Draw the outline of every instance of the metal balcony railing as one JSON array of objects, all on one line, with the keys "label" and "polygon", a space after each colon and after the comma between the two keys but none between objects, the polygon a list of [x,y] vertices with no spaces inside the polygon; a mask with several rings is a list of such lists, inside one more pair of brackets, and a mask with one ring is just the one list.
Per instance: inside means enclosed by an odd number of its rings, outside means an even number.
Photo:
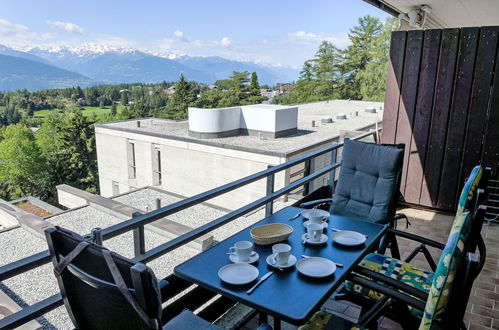
[{"label": "metal balcony railing", "polygon": [[[341,164],[337,159],[337,150],[342,147],[344,143],[337,143],[279,165],[271,166],[267,169],[202,193],[147,213],[139,215],[121,223],[102,229],[94,229],[88,236],[96,243],[101,245],[103,241],[133,230],[135,261],[146,263],[164,255],[169,252],[190,242],[195,239],[220,227],[264,205],[266,217],[273,213],[273,201],[278,198],[302,186],[307,186],[311,181],[329,173],[329,185],[334,184],[335,171]],[[145,250],[144,233],[144,226],[157,220],[224,194],[264,178],[266,178],[266,196],[259,199],[178,237],[147,251]],[[61,294],[56,294],[23,309],[0,320],[0,329],[13,329],[47,313],[63,304]],[[309,167],[313,159],[327,153],[331,153],[331,159],[330,164],[310,174],[310,168],[306,170],[307,175],[274,192],[274,182],[275,174],[303,162]],[[50,262],[50,256],[47,250],[0,267],[0,282],[46,264]],[[367,132],[351,138],[353,140],[359,140],[371,136],[376,137],[380,129]]]}]

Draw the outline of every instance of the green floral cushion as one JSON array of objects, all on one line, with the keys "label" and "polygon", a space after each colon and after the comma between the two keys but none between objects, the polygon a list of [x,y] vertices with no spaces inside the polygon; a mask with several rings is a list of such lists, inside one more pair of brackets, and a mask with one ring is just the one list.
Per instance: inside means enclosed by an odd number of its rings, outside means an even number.
[{"label": "green floral cushion", "polygon": [[[411,286],[428,293],[433,281],[433,273],[429,271],[391,257],[374,253],[372,253],[363,258],[365,259],[358,264],[367,269],[371,270],[398,280],[403,283]],[[383,295],[375,291],[353,283],[349,281],[345,281],[345,287],[346,289],[373,300],[377,300],[384,296]],[[411,313],[418,318],[422,318],[422,311],[414,308],[410,308]]]},{"label": "green floral cushion", "polygon": [[451,292],[456,272],[463,261],[464,252],[464,242],[471,225],[472,215],[468,212],[456,215],[448,240],[439,260],[427,301],[419,329],[443,329],[441,322],[443,314],[446,310],[449,300],[449,293]]},{"label": "green floral cushion", "polygon": [[[298,330],[335,330],[335,322],[331,322],[334,315],[325,311],[319,311],[314,314],[306,323],[298,328]],[[349,330],[366,330],[364,326],[353,325]],[[341,329],[345,329],[342,326]]]},{"label": "green floral cushion", "polygon": [[470,174],[462,190],[458,203],[457,214],[462,214],[460,213],[466,212],[472,209],[472,205],[471,204],[474,198],[477,189],[481,179],[483,172],[483,168],[479,165],[474,167]]},{"label": "green floral cushion", "polygon": [[[422,291],[428,292],[431,286],[433,279],[433,273],[431,272],[394,258],[376,253],[371,253],[364,258],[359,264],[360,266],[398,280],[406,284],[416,288]],[[370,298],[376,300],[382,297],[383,295],[377,292],[355,284],[346,280],[345,285],[346,289]]]}]

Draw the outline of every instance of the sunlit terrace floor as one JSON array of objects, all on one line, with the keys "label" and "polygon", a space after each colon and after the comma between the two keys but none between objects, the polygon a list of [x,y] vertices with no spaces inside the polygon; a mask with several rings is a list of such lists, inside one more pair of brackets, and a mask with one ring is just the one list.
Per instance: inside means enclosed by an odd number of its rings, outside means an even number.
[{"label": "sunlit terrace floor", "polygon": [[[484,226],[482,233],[487,247],[487,257],[485,265],[479,277],[475,282],[467,309],[465,321],[469,329],[499,329],[499,271],[498,267],[499,259],[499,224]],[[453,216],[414,209],[405,208],[398,211],[407,214],[412,225],[406,230],[404,221],[399,224],[398,229],[403,230],[444,243],[445,243],[452,224]],[[360,312],[359,307],[344,301],[335,301],[331,298],[323,305],[323,309],[353,321],[357,320]],[[405,239],[399,239],[401,254],[404,259],[418,244]],[[403,329],[400,325],[386,318],[381,318],[378,324],[378,329]],[[429,269],[423,255],[419,254],[412,263]],[[246,325],[245,330],[255,329],[258,322],[257,317]],[[440,256],[438,250],[429,248],[436,262]],[[282,329],[296,329],[296,327],[284,323]]]}]

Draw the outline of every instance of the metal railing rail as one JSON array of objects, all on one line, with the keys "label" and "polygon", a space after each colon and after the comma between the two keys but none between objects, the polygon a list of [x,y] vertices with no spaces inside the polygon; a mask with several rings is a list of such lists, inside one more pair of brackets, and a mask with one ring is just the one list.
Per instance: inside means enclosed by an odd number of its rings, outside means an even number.
[{"label": "metal railing rail", "polygon": [[[146,263],[151,261],[179,247],[184,245],[201,236],[218,228],[243,215],[264,205],[266,206],[266,216],[272,213],[273,200],[303,185],[307,185],[313,180],[330,172],[330,180],[334,178],[334,172],[342,163],[336,161],[337,149],[342,147],[344,143],[337,143],[289,161],[226,184],[145,214],[137,215],[131,219],[106,228],[93,230],[89,235],[97,243],[101,244],[104,240],[112,238],[129,231],[133,231],[134,242],[135,260]],[[144,250],[144,225],[145,225],[203,202],[259,180],[267,178],[266,196],[246,205],[191,231],[154,248],[148,251]],[[60,294],[56,294],[21,310],[0,320],[0,329],[10,329],[15,328],[56,308],[63,304]],[[308,161],[331,151],[331,164],[308,175],[274,192],[274,184],[275,174],[303,162],[312,163]],[[50,256],[48,251],[44,251],[0,267],[0,282],[50,262]],[[376,130],[356,136],[351,140],[359,140],[377,134]]]}]

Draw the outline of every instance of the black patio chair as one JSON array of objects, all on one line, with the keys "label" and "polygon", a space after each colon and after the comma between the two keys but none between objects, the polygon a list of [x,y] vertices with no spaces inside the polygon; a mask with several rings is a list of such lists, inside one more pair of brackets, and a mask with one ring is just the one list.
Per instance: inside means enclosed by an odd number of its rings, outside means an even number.
[{"label": "black patio chair", "polygon": [[[303,326],[298,330],[345,329],[354,329],[359,330],[376,328],[376,320],[382,315],[388,316],[401,324],[404,329],[466,329],[463,319],[473,284],[484,264],[487,250],[480,234],[476,247],[472,246],[466,236],[470,233],[480,233],[487,207],[479,206],[473,215],[469,211],[457,215],[447,243],[444,247],[435,275],[432,280],[430,289],[423,291],[398,279],[357,267],[358,274],[350,276],[351,281],[384,295],[384,299],[378,300],[374,306],[367,312],[361,312],[359,322],[355,324],[323,311],[318,312]],[[477,247],[480,254],[471,252]],[[419,311],[418,317],[413,311]]]},{"label": "black patio chair", "polygon": [[[391,278],[398,282],[409,285],[425,294],[429,292],[437,270],[437,266],[428,250],[428,246],[441,250],[446,246],[442,244],[424,237],[393,229],[389,229],[394,235],[420,243],[404,260],[374,253],[367,255],[355,271],[357,276],[363,276],[369,280],[375,279],[380,275]],[[456,220],[464,213],[472,214],[477,210],[477,206],[483,203],[486,199],[488,194],[487,185],[490,174],[490,168],[484,168],[478,165],[471,172],[462,190],[456,214]],[[335,295],[335,299],[348,300],[362,307],[363,311],[368,310],[387,303],[390,297],[370,288],[347,280],[343,289]],[[477,247],[484,244],[481,235],[481,230],[483,222],[483,216],[476,216],[471,225],[462,228],[467,251],[474,253]],[[403,315],[405,319],[420,317],[421,311],[416,309],[401,307],[393,303],[394,308],[390,308],[394,311],[385,309],[386,317],[397,318]],[[431,270],[427,270],[409,263],[419,253],[423,253],[429,265]],[[479,260],[483,263],[485,258]],[[477,269],[481,269],[481,263]],[[482,250],[486,250],[483,245]],[[481,251],[480,255],[484,256]]]},{"label": "black patio chair", "polygon": [[168,289],[168,283],[164,281],[158,282],[152,270],[144,264],[131,261],[101,246],[92,243],[75,233],[56,226],[45,231],[57,281],[68,313],[76,329],[216,329],[220,328],[198,317],[188,310],[184,311],[164,325],[161,324],[162,306],[161,302],[160,287]]},{"label": "black patio chair", "polygon": [[[396,215],[396,205],[399,195],[405,144],[390,145],[370,143],[345,139],[342,155],[342,162],[338,180],[333,192],[332,182],[328,187],[322,187],[294,204],[304,208],[316,207],[327,208],[331,214],[343,216],[349,218],[390,225],[388,226],[394,229],[396,221],[406,217],[402,215]],[[380,246],[379,250],[382,254],[389,243],[393,257],[400,257],[395,240],[385,237]]]}]

